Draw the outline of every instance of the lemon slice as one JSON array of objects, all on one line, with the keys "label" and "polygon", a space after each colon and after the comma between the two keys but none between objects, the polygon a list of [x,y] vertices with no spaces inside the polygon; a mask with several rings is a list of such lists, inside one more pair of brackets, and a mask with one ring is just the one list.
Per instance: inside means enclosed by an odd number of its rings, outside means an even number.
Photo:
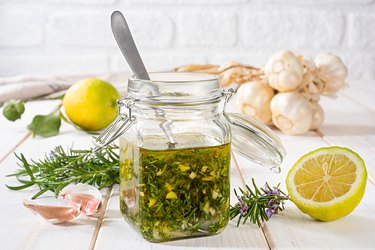
[{"label": "lemon slice", "polygon": [[290,170],[287,176],[286,181],[287,188],[291,199],[297,206],[302,211],[319,220],[326,221],[330,221],[338,219],[347,215],[354,210],[364,195],[367,178],[367,173],[364,161],[358,154],[347,148],[339,147],[328,147],[315,150],[301,157]]}]

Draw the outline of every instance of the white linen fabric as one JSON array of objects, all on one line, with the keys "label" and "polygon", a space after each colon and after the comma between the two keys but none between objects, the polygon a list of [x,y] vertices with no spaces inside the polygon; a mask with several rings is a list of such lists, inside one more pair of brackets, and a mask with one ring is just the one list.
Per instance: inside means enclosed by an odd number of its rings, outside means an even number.
[{"label": "white linen fabric", "polygon": [[120,73],[117,73],[100,76],[87,75],[85,76],[72,76],[50,77],[39,77],[35,76],[23,75],[11,77],[6,77],[0,78],[0,104],[10,100],[15,99],[24,100],[28,100],[39,97],[46,96],[58,92],[66,90],[69,86],[78,81],[85,78],[90,78],[95,77],[109,82],[117,88],[121,96],[125,95],[126,92],[127,80],[130,75],[130,72],[124,72]]}]

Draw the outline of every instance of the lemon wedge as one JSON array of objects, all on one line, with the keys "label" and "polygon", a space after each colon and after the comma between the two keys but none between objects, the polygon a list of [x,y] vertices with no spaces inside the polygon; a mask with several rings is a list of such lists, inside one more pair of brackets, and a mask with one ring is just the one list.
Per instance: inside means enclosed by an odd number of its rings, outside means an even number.
[{"label": "lemon wedge", "polygon": [[367,173],[364,161],[358,154],[347,148],[334,146],[335,147],[327,147],[318,149],[303,156],[293,165],[288,174],[286,180],[286,185],[291,199],[301,211],[319,220],[326,221],[332,221],[343,217],[352,212],[361,200],[364,194],[367,180]]}]

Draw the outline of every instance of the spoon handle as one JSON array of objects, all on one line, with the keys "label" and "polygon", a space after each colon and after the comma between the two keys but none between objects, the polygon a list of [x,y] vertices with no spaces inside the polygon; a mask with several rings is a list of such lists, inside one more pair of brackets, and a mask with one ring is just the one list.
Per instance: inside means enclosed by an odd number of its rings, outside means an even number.
[{"label": "spoon handle", "polygon": [[131,33],[128,25],[123,14],[119,11],[114,11],[111,16],[111,27],[116,41],[122,53],[126,59],[131,69],[135,73],[136,78],[146,80],[151,80],[144,65],[137,48]]}]

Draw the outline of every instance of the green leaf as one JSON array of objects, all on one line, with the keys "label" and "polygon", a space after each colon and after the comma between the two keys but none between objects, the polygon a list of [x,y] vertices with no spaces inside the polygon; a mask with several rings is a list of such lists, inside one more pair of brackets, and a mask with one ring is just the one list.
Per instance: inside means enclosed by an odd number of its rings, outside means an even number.
[{"label": "green leaf", "polygon": [[12,100],[4,104],[3,113],[4,117],[8,119],[10,121],[14,121],[21,118],[21,117],[25,110],[24,102],[20,100]]},{"label": "green leaf", "polygon": [[53,113],[55,114],[45,115],[38,115],[34,117],[32,123],[27,126],[28,129],[32,132],[34,136],[39,135],[43,137],[48,137],[53,136],[58,134],[61,124],[61,119],[59,113]]}]

